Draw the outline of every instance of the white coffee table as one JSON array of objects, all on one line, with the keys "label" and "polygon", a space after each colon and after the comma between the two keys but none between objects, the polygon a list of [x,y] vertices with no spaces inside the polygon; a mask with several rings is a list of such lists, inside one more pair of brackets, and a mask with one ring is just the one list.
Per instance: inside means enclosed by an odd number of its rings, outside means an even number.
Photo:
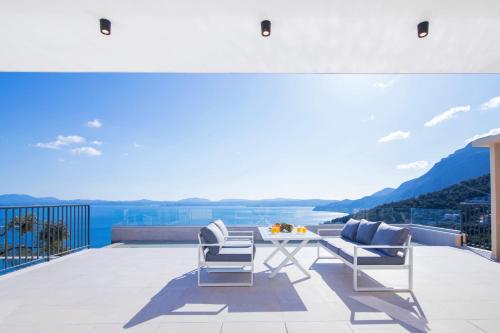
[{"label": "white coffee table", "polygon": [[[310,276],[306,269],[302,267],[295,257],[298,252],[312,240],[319,240],[322,238],[315,233],[308,231],[305,233],[298,233],[294,231],[289,233],[283,232],[272,234],[268,227],[259,227],[258,229],[264,241],[270,241],[277,247],[268,257],[264,262],[266,265],[270,259],[276,255],[276,253],[281,252],[285,255],[285,259],[275,268],[269,276],[269,278],[274,278],[285,265],[290,261],[294,264],[308,277]],[[285,246],[291,241],[301,241],[290,253]]]}]

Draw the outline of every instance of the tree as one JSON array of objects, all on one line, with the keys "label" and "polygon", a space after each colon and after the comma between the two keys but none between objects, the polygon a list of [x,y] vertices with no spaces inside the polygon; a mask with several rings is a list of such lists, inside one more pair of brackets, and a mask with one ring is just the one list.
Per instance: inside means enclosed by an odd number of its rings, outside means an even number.
[{"label": "tree", "polygon": [[52,221],[40,221],[34,214],[29,214],[22,216],[13,216],[4,228],[0,230],[0,255],[5,256],[14,255],[20,255],[31,256],[35,254],[31,251],[38,251],[37,254],[42,255],[58,254],[67,250],[65,243],[70,234],[68,229],[62,220],[56,222]]}]

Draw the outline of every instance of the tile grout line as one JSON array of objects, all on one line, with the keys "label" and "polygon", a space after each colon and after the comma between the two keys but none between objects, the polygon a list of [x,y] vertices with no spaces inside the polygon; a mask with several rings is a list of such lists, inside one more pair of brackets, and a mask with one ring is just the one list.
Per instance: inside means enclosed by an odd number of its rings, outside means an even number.
[{"label": "tile grout line", "polygon": [[352,326],[350,321],[348,321],[346,322],[348,327],[352,332],[353,333],[355,333],[354,328]]},{"label": "tile grout line", "polygon": [[465,319],[465,321],[472,325],[472,326],[477,328],[481,331],[487,333],[487,331],[483,329],[473,322],[468,319]]}]

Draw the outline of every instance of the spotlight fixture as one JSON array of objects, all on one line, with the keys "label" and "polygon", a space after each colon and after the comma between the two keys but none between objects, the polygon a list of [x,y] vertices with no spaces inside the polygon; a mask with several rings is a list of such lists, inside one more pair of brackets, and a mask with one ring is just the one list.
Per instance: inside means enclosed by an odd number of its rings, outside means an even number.
[{"label": "spotlight fixture", "polygon": [[271,22],[268,20],[263,20],[261,23],[261,34],[263,37],[267,37],[270,36],[271,32]]},{"label": "spotlight fixture", "polygon": [[111,33],[111,24],[110,20],[103,18],[101,18],[100,21],[100,32],[104,35],[110,35]]},{"label": "spotlight fixture", "polygon": [[428,21],[425,21],[421,22],[417,25],[418,35],[419,38],[423,38],[428,36],[429,28],[429,23]]}]

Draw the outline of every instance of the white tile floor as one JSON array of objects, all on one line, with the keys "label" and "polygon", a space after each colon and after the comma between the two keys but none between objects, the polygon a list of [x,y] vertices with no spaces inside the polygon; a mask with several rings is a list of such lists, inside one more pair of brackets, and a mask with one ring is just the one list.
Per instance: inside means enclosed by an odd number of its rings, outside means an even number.
[{"label": "white tile floor", "polygon": [[[0,332],[68,332],[72,333],[105,332],[151,332],[256,333],[389,332],[500,332],[500,264],[490,261],[468,251],[453,248],[420,246],[415,248],[415,289],[413,293],[353,293],[351,283],[351,271],[336,260],[322,260],[315,262],[316,248],[305,248],[297,257],[310,271],[313,278],[304,280],[299,269],[289,265],[273,280],[266,278],[270,271],[261,262],[273,248],[265,246],[257,248],[255,283],[254,288],[216,287],[198,288],[196,284],[196,248],[182,247],[114,248],[94,249],[16,272],[0,277]],[[404,272],[385,271],[372,274],[377,282],[403,285],[405,280]],[[361,283],[375,283],[364,275]],[[272,264],[277,265],[280,258],[275,258]]]}]

